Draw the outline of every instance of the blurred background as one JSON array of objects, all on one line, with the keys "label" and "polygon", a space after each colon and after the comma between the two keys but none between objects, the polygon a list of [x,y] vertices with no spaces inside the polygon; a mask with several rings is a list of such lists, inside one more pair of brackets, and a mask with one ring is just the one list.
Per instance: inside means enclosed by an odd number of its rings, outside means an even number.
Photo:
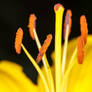
[{"label": "blurred background", "polygon": [[[51,59],[50,55],[51,53],[54,49],[54,32],[55,26],[54,28],[55,22],[54,24],[55,18],[55,16],[53,8],[55,3],[61,3],[65,8],[64,16],[65,14],[67,9],[71,9],[72,11],[72,29],[71,34],[69,40],[78,36],[79,34],[80,36],[80,16],[84,14],[87,18],[89,31],[89,34],[92,34],[92,6],[90,0],[85,0],[85,1],[80,0],[80,2],[73,0],[23,0],[0,0],[0,60],[8,60],[14,62],[23,66],[24,67],[24,71],[29,78],[30,78],[36,83],[37,73],[27,57],[26,56],[22,50],[22,53],[19,55],[17,55],[15,51],[14,46],[15,35],[18,28],[21,27],[24,31],[24,35],[23,42],[28,51],[29,51],[34,58],[35,59],[36,59],[38,51],[37,47],[36,46],[35,41],[34,41],[30,38],[27,26],[28,24],[29,15],[32,13],[33,13],[37,16],[37,20],[36,25],[38,35],[41,42],[42,43],[43,43],[45,39],[47,34],[52,33],[53,37],[52,43],[50,47],[49,47],[47,52],[47,56],[50,62],[49,62],[51,66]],[[42,65],[41,62],[40,65]]]}]

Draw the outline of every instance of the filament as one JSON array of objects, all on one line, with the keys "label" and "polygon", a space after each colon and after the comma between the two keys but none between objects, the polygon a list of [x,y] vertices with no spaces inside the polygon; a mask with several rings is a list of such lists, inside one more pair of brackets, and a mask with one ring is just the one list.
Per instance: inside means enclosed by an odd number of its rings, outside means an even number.
[{"label": "filament", "polygon": [[[76,60],[74,60],[77,54],[77,47],[76,47],[70,60],[70,62],[68,68],[65,73],[63,79],[63,81],[61,83],[61,90],[64,90],[64,88],[67,90],[67,84],[68,76],[71,70],[75,63],[74,61]],[[64,86],[65,86],[66,87],[64,87]]]},{"label": "filament", "polygon": [[44,75],[41,70],[37,63],[36,62],[26,49],[22,43],[21,46],[27,56],[31,62],[34,66],[37,71],[42,79],[43,82],[45,86],[46,90],[46,92],[50,92],[48,86],[47,82]]},{"label": "filament", "polygon": [[65,69],[66,58],[67,52],[68,38],[70,34],[71,30],[71,20],[72,14],[71,10],[67,10],[64,24],[64,41],[65,39],[64,45],[64,49],[62,61],[62,67],[61,71],[62,77],[63,77]]},{"label": "filament", "polygon": [[[51,89],[51,92],[54,92],[54,80],[53,79],[51,70],[49,65],[48,62],[48,61],[45,53],[44,56],[42,58],[43,65],[44,65],[47,78],[49,85]],[[34,32],[33,30],[35,39],[38,49],[39,51],[41,47],[41,44],[39,40],[38,36],[36,32],[36,29],[34,29]]]},{"label": "filament", "polygon": [[67,51],[68,39],[68,35],[69,31],[68,33],[69,29],[69,25],[67,25],[66,34],[65,38],[64,49],[62,61],[62,65],[61,69],[62,67],[61,72],[62,77],[63,79],[65,68],[66,59]]}]

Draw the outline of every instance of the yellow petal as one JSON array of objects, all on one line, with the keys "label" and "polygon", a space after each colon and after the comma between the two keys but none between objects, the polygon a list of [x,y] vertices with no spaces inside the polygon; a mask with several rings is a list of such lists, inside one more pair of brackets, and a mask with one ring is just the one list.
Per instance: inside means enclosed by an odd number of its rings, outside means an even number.
[{"label": "yellow petal", "polygon": [[38,92],[38,86],[36,86],[36,85],[31,82],[33,81],[29,81],[31,80],[23,73],[22,68],[22,67],[14,63],[7,61],[0,61],[0,92]]},{"label": "yellow petal", "polygon": [[[92,86],[91,88],[92,80],[92,58],[91,60],[92,56],[92,36],[88,36],[87,42],[87,46],[85,50],[85,54],[83,64],[81,65],[77,63],[75,65],[71,71],[69,75],[68,86],[68,92],[92,92]],[[71,51],[74,44],[77,42],[75,40],[73,45],[73,43],[72,41],[69,48],[71,49],[68,49],[68,53],[73,53]],[[77,61],[77,57],[75,60]],[[68,58],[69,60],[69,57]]]},{"label": "yellow petal", "polygon": [[[92,35],[89,35],[87,39],[87,45],[85,50],[85,54],[83,64],[79,65],[81,64],[78,64],[77,57],[76,57],[74,62],[76,62],[76,63],[72,69],[69,75],[68,79],[67,92],[92,92],[92,86],[91,88],[92,80]],[[73,53],[74,49],[76,46],[77,41],[78,40],[74,39],[73,40],[69,42],[68,46],[68,50],[66,64],[66,70],[68,65],[68,64],[71,57]],[[52,55],[52,59],[54,60],[54,52]]]}]

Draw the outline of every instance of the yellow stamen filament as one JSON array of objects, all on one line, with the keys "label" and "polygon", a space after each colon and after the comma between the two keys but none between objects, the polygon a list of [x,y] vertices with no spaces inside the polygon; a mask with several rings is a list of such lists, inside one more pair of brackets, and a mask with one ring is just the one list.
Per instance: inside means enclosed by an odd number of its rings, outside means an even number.
[{"label": "yellow stamen filament", "polygon": [[67,52],[68,38],[71,32],[71,24],[72,20],[71,22],[72,18],[71,20],[72,14],[71,10],[67,10],[64,24],[64,38],[65,42],[64,43],[64,48],[62,62],[62,70],[61,71],[62,79],[64,74],[65,68],[66,58]]},{"label": "yellow stamen filament", "polygon": [[[65,40],[64,44],[64,48],[62,61],[61,74],[63,80],[63,78],[65,70],[66,59],[67,51],[68,40],[69,30],[69,23],[66,28]],[[67,83],[64,84],[66,84],[62,90],[62,92],[66,92]]]},{"label": "yellow stamen filament", "polygon": [[76,57],[77,51],[77,47],[76,47],[70,60],[69,65],[70,66],[73,62],[75,55]]},{"label": "yellow stamen filament", "polygon": [[62,61],[62,66],[61,73],[63,79],[65,69],[65,65],[67,52],[68,39],[69,29],[69,25],[67,25],[65,37],[64,49]]},{"label": "yellow stamen filament", "polygon": [[[67,86],[66,88],[67,84],[68,76],[71,70],[75,64],[76,63],[75,60],[74,60],[77,55],[77,47],[76,47],[70,60],[69,63],[68,67],[64,75],[62,83],[62,87],[61,90],[62,90],[66,89],[67,91]],[[86,48],[86,47],[85,46],[85,48]]]},{"label": "yellow stamen filament", "polygon": [[65,73],[63,79],[61,86],[62,87],[61,90],[65,90],[65,92],[67,91],[67,84],[68,76],[71,70],[75,63],[74,61],[76,60],[74,60],[77,54],[77,47],[76,47],[70,60],[70,62],[68,68]]},{"label": "yellow stamen filament", "polygon": [[36,32],[36,29],[34,27],[33,34],[34,32],[34,36],[36,43],[36,44],[38,48],[38,51],[41,47],[41,44],[39,40],[38,36]]},{"label": "yellow stamen filament", "polygon": [[[43,57],[42,56],[42,61],[45,68],[47,78],[49,85],[49,86],[51,90],[51,92],[54,92],[54,82],[51,71],[50,67],[48,63],[48,61],[45,53]],[[34,31],[34,36],[38,49],[39,51],[41,47],[41,44],[39,40],[38,36],[36,32],[36,29],[34,29],[33,33]]]},{"label": "yellow stamen filament", "polygon": [[43,82],[45,86],[46,90],[46,92],[50,92],[48,86],[47,82],[44,75],[41,70],[37,63],[36,62],[26,49],[22,43],[21,46],[27,56],[31,62],[34,66],[37,71],[42,79]]},{"label": "yellow stamen filament", "polygon": [[61,84],[60,86],[61,78],[61,44],[62,38],[61,40],[62,36],[62,25],[63,17],[64,7],[62,5],[58,4],[57,3],[54,7],[55,15],[55,78],[56,88],[56,92],[60,92]]}]

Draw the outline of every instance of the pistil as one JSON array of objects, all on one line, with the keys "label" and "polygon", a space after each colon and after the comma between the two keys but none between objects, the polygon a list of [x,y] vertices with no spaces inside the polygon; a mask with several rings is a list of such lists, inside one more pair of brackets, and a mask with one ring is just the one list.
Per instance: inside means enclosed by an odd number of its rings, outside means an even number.
[{"label": "pistil", "polygon": [[55,16],[55,80],[56,88],[56,92],[60,92],[60,91],[61,85],[60,87],[61,81],[61,48],[62,34],[62,26],[63,16],[64,8],[61,4],[57,4],[54,6]]}]

